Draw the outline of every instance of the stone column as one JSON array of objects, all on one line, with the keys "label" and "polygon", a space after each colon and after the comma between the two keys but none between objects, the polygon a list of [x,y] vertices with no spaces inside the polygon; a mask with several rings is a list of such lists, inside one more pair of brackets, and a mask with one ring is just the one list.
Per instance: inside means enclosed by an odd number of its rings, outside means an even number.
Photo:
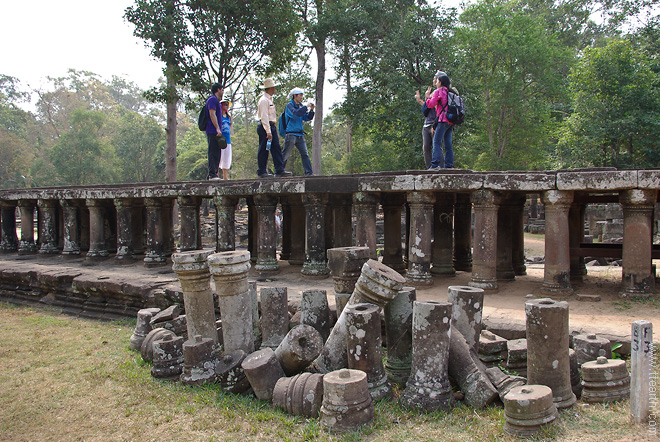
[{"label": "stone column", "polygon": [[353,242],[352,219],[352,199],[351,195],[339,194],[341,195],[330,195],[330,205],[332,209],[333,217],[332,221],[333,231],[333,240],[332,247],[335,248],[352,246]]},{"label": "stone column", "polygon": [[370,259],[377,259],[377,252],[376,247],[377,243],[376,230],[376,217],[378,205],[378,198],[377,194],[361,192],[358,192],[353,195],[353,202],[355,209],[357,219],[355,237],[355,245],[359,247],[364,246],[369,247],[370,251]]},{"label": "stone column", "polygon": [[291,207],[288,196],[281,196],[280,199],[282,219],[280,231],[282,242],[279,259],[283,261],[289,261],[291,254],[291,238],[292,234],[291,221]]},{"label": "stone column", "polygon": [[18,247],[18,255],[35,253],[37,250],[36,244],[34,240],[34,209],[36,204],[36,200],[18,200],[18,206],[20,211],[21,221],[21,238]]},{"label": "stone column", "polygon": [[177,273],[183,293],[185,311],[188,336],[193,337],[198,335],[211,340],[217,345],[219,341],[217,331],[213,295],[210,286],[210,274],[207,259],[212,252],[208,251],[191,251],[172,254],[173,265],[172,269]]},{"label": "stone column", "polygon": [[277,261],[276,253],[277,233],[275,221],[275,211],[277,203],[277,197],[272,195],[255,195],[254,197],[257,213],[257,223],[258,227],[257,244],[257,261],[255,269],[261,272],[273,272],[279,270],[279,265]]},{"label": "stone column", "polygon": [[386,305],[384,309],[385,332],[387,351],[387,356],[385,364],[385,368],[391,381],[405,387],[411,368],[412,342],[412,326],[413,304],[416,299],[416,290],[412,287],[403,287],[395,298]]},{"label": "stone column", "polygon": [[448,376],[448,366],[451,330],[450,326],[452,310],[451,304],[444,302],[429,301],[425,302],[415,301],[413,309],[412,332],[413,339],[412,362],[411,373],[400,399],[401,404],[408,408],[429,411],[440,409],[448,410],[454,402]]},{"label": "stone column", "polygon": [[[114,202],[117,212],[117,250],[115,260],[119,262],[128,264],[133,263],[136,259],[136,253],[135,246],[136,240],[142,236],[140,232],[136,232],[135,228],[137,224],[141,230],[141,214],[136,213],[136,208],[141,208],[136,199],[128,198],[116,198]],[[136,218],[140,218],[140,224],[138,224]]]},{"label": "stone column", "polygon": [[569,309],[567,301],[555,301],[549,298],[542,298],[525,302],[526,320],[527,358],[527,372],[528,384],[546,385],[553,390],[553,400],[557,408],[566,408],[571,406],[577,401],[571,387],[569,352]]},{"label": "stone column", "polygon": [[216,252],[235,251],[235,213],[238,202],[237,197],[220,195],[213,198],[216,209],[217,218],[216,229]]},{"label": "stone column", "polygon": [[[648,423],[652,412],[650,388],[655,386],[654,391],[657,396],[658,374],[654,372],[653,331],[653,326],[651,322],[642,320],[632,322],[631,359],[630,409],[631,421],[635,423]],[[657,398],[655,402],[657,405]]]},{"label": "stone column", "polygon": [[301,294],[300,311],[301,313],[300,324],[311,326],[319,332],[322,338],[322,342],[326,341],[330,332],[330,312],[327,298],[327,294],[325,290],[303,290]]},{"label": "stone column", "polygon": [[380,308],[375,305],[367,303],[361,303],[348,306],[346,310],[346,323],[348,332],[347,341],[348,368],[364,371],[367,375],[368,389],[373,400],[381,400],[392,395],[392,387],[388,380],[382,361],[382,344],[381,331]]},{"label": "stone column", "polygon": [[37,202],[39,213],[39,254],[54,254],[59,253],[57,229],[58,216],[57,212],[58,202],[57,200],[41,199]]},{"label": "stone column", "polygon": [[652,261],[653,215],[654,207],[657,197],[657,190],[632,189],[621,191],[619,199],[623,209],[624,223],[622,261],[622,297],[652,297],[655,286],[655,275],[652,269]]},{"label": "stone column", "polygon": [[545,256],[544,279],[541,289],[541,293],[558,296],[570,295],[573,291],[570,282],[570,268],[569,227],[568,214],[573,198],[573,192],[565,191],[550,190],[543,193],[542,197],[545,208],[545,237],[553,239],[545,242]]},{"label": "stone column", "polygon": [[[179,196],[178,201],[180,217],[180,239],[179,248],[181,252],[202,249],[202,236],[200,218],[200,209],[202,198],[195,196]],[[218,212],[216,205],[216,215]]]},{"label": "stone column", "polygon": [[408,254],[408,271],[406,277],[408,283],[414,286],[432,285],[433,282],[430,271],[431,261],[431,241],[433,229],[433,205],[436,197],[430,192],[415,192],[408,192],[408,203],[410,211],[410,242]]},{"label": "stone column", "polygon": [[496,269],[497,256],[498,208],[500,202],[500,198],[494,191],[482,189],[472,193],[471,198],[474,205],[475,216],[474,237],[472,278],[468,285],[486,290],[492,290],[496,291],[498,287]]},{"label": "stone column", "polygon": [[375,412],[373,403],[368,390],[367,377],[365,373],[359,370],[341,369],[328,374],[323,377],[323,401],[320,411],[320,417],[319,422],[321,426],[333,432],[340,433],[356,430],[360,427],[368,424],[373,420]]},{"label": "stone column", "polygon": [[437,193],[434,208],[433,229],[432,264],[431,273],[446,276],[455,276],[455,271],[453,261],[453,256],[454,252],[453,241],[454,210],[455,196],[453,193]]},{"label": "stone column", "polygon": [[498,281],[510,281],[515,279],[515,275],[513,267],[513,228],[514,216],[513,211],[514,203],[511,197],[507,196],[500,203],[497,216],[497,224],[496,277]]},{"label": "stone column", "polygon": [[[569,212],[569,248],[578,248],[584,239],[584,220],[585,206],[581,203],[573,202],[570,207]],[[584,257],[575,255],[577,256],[570,256],[570,277],[571,281],[581,282],[587,273]]]},{"label": "stone column", "polygon": [[306,217],[305,208],[301,195],[296,194],[287,196],[289,205],[290,217],[289,225],[290,231],[290,252],[287,260],[290,265],[303,265],[305,262],[305,253],[306,245],[305,241],[306,231]]},{"label": "stone column", "polygon": [[1,213],[2,231],[2,241],[0,245],[0,250],[6,253],[18,251],[18,239],[16,227],[16,213],[17,201],[3,201],[1,205],[2,215]]},{"label": "stone column", "polygon": [[301,272],[304,276],[325,278],[329,273],[326,263],[325,232],[325,207],[328,198],[321,194],[303,194],[303,201],[305,206],[306,220],[306,258]]},{"label": "stone column", "polygon": [[363,266],[369,258],[370,250],[366,247],[341,247],[327,250],[328,264],[327,264],[334,281],[335,303],[337,316],[338,318],[353,292]]},{"label": "stone column", "polygon": [[147,212],[147,250],[145,254],[144,262],[145,266],[155,266],[165,264],[171,253],[171,201],[159,198],[147,198],[145,201]]},{"label": "stone column", "polygon": [[482,289],[465,286],[448,286],[448,300],[452,305],[452,324],[464,337],[470,348],[477,354],[482,327],[482,317],[484,297],[484,292]]},{"label": "stone column", "polygon": [[382,308],[397,295],[405,280],[402,276],[390,268],[377,261],[371,259],[363,265],[361,274],[356,284],[353,293],[344,310],[340,315],[327,340],[321,354],[315,361],[313,365],[314,370],[321,373],[327,373],[347,366],[347,342],[346,307],[361,303],[370,303]]},{"label": "stone column", "polygon": [[382,203],[384,218],[384,245],[382,262],[386,265],[400,273],[405,271],[405,266],[402,253],[402,225],[401,220],[402,212],[402,208],[405,203],[405,195],[398,193],[392,194],[388,193],[382,195]]},{"label": "stone column", "polygon": [[90,219],[90,246],[86,256],[86,260],[93,259],[104,258],[109,255],[105,240],[105,204],[103,200],[91,199],[86,199],[86,205],[89,211]]},{"label": "stone column", "polygon": [[261,288],[260,294],[261,308],[261,322],[262,340],[261,349],[268,348],[276,349],[284,338],[288,332],[289,324],[288,304],[287,287],[268,287],[266,288]]},{"label": "stone column", "polygon": [[62,256],[72,256],[76,257],[80,255],[81,250],[80,243],[80,226],[79,207],[76,201],[70,200],[61,200],[61,203],[63,215],[63,245]]},{"label": "stone column", "polygon": [[521,195],[516,197],[515,197],[511,207],[512,221],[512,262],[514,274],[518,276],[526,275],[524,244],[524,208],[526,200],[526,195]]},{"label": "stone column", "polygon": [[213,254],[208,257],[208,265],[214,280],[222,322],[223,347],[225,352],[231,352],[235,350],[242,350],[249,354],[254,351],[254,334],[253,307],[248,284],[248,272],[251,266],[249,251],[227,251]]},{"label": "stone column", "polygon": [[248,243],[247,248],[251,255],[251,260],[253,264],[257,262],[257,254],[258,232],[258,217],[256,207],[254,201],[254,197],[250,196],[246,196],[246,201],[248,212],[248,236],[247,241]]},{"label": "stone column", "polygon": [[454,205],[454,269],[458,271],[464,271],[471,272],[473,259],[472,254],[472,205],[469,194],[456,194],[456,201]]}]

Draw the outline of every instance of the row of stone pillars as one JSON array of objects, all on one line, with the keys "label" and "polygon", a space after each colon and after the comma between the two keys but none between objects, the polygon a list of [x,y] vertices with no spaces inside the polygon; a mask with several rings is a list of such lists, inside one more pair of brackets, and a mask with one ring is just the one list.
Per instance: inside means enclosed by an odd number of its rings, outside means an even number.
[{"label": "row of stone pillars", "polygon": [[[457,271],[472,271],[471,286],[496,291],[499,281],[507,281],[526,273],[524,261],[523,216],[525,194],[479,189],[469,194],[427,191],[338,194],[314,193],[277,195],[257,194],[246,197],[248,208],[248,246],[258,271],[267,272],[279,270],[276,252],[278,238],[275,214],[277,205],[281,203],[283,217],[281,259],[302,267],[301,273],[306,276],[323,277],[327,275],[326,249],[353,246],[369,247],[371,258],[377,258],[376,219],[378,205],[382,204],[384,219],[383,263],[400,272],[407,271],[408,284],[427,285],[432,283],[432,274],[451,276]],[[163,265],[174,250],[173,230],[171,220],[174,198],[117,198],[112,199],[62,200],[23,200],[2,202],[2,250],[23,253],[59,253],[76,256],[87,246],[87,258],[92,259],[108,256],[112,247],[116,246],[116,260],[131,262],[143,252],[145,265]],[[580,280],[586,272],[583,258],[570,255],[570,247],[578,247],[584,236],[584,202],[574,201],[573,191],[548,190],[542,193],[546,222],[545,274],[542,290],[548,294],[559,295],[572,292],[571,280]],[[657,191],[631,189],[618,192],[624,214],[623,289],[626,294],[643,295],[653,292],[654,275],[651,270],[652,230],[653,207],[657,198]],[[204,198],[197,196],[179,196],[177,200],[181,218],[180,251],[201,249],[200,207]],[[222,196],[213,198],[217,211],[216,251],[230,251],[236,248],[235,212],[240,196]],[[39,245],[37,250],[32,229],[22,229],[20,242],[16,235],[15,208],[19,207],[22,226],[32,226],[35,205],[38,209]],[[407,204],[405,240],[402,241],[402,209]],[[356,218],[354,232],[352,218]]]}]

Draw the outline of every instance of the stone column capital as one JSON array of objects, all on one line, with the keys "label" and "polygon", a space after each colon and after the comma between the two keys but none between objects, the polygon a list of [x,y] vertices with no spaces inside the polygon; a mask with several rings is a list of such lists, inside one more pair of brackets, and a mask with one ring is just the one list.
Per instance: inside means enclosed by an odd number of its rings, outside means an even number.
[{"label": "stone column capital", "polygon": [[256,208],[263,207],[276,206],[278,202],[278,198],[276,195],[266,194],[258,194],[253,197]]},{"label": "stone column capital", "polygon": [[435,194],[431,192],[417,191],[411,191],[413,192],[408,192],[407,197],[407,202],[412,205],[425,205],[434,204],[436,198]]},{"label": "stone column capital", "polygon": [[60,200],[50,199],[41,199],[37,200],[37,206],[40,208],[47,209],[51,209],[56,207],[59,201]]},{"label": "stone column capital", "polygon": [[622,206],[627,207],[648,208],[652,211],[657,200],[658,192],[657,190],[645,189],[627,189],[629,190],[624,190],[619,193],[619,201]]},{"label": "stone column capital", "polygon": [[103,200],[97,199],[91,199],[89,198],[85,200],[85,203],[87,207],[103,207],[105,204]]},{"label": "stone column capital", "polygon": [[556,207],[564,207],[567,211],[573,201],[574,195],[572,191],[549,190],[542,193],[542,202],[546,205],[546,209]]},{"label": "stone column capital", "polygon": [[501,203],[502,199],[499,193],[496,193],[495,191],[487,189],[478,189],[471,193],[470,198],[471,202],[475,207],[490,208],[497,207]]},{"label": "stone column capital", "polygon": [[327,194],[317,193],[307,193],[302,195],[302,201],[304,205],[324,205],[328,204],[328,198]]},{"label": "stone column capital", "polygon": [[139,206],[141,202],[141,200],[137,198],[114,198],[113,201],[115,206],[118,210],[121,209],[128,209]]},{"label": "stone column capital", "polygon": [[377,205],[379,201],[379,194],[371,192],[357,192],[353,194],[353,200],[354,204],[363,205]]},{"label": "stone column capital", "polygon": [[199,250],[195,251],[190,251],[171,254],[173,263],[172,269],[179,277],[202,272],[208,272],[209,266],[207,259],[213,252],[209,250]]},{"label": "stone column capital", "polygon": [[24,207],[33,208],[36,206],[37,202],[36,200],[28,199],[19,199],[17,202],[19,207]]},{"label": "stone column capital", "polygon": [[221,195],[217,195],[213,198],[214,203],[216,206],[229,207],[235,207],[238,203],[239,198],[235,196]]},{"label": "stone column capital", "polygon": [[406,193],[383,193],[381,197],[381,205],[384,207],[399,207],[404,205],[406,201]]},{"label": "stone column capital", "polygon": [[192,207],[196,207],[200,205],[202,201],[202,198],[198,196],[186,195],[182,196],[178,196],[177,199],[179,205],[182,206]]}]

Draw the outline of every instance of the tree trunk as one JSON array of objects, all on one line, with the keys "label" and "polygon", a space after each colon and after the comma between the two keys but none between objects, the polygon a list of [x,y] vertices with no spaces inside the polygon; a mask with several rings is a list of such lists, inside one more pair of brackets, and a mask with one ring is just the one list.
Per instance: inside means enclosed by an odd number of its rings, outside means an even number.
[{"label": "tree trunk", "polygon": [[[177,126],[177,109],[178,95],[176,92],[176,83],[173,77],[170,73],[172,69],[168,66],[166,72],[168,92],[166,108],[167,119],[166,128],[166,143],[165,166],[166,182],[175,182],[177,179],[177,154],[176,150],[177,146],[176,140]],[[172,212],[172,226],[178,225],[178,207],[175,202]]]},{"label": "tree trunk", "polygon": [[[352,96],[351,76],[350,61],[350,57],[348,45],[344,47],[345,70],[346,80],[346,102],[351,102]],[[346,119],[347,137],[346,141],[347,145],[347,153],[350,153],[352,149],[352,123],[351,116],[347,114]]]},{"label": "tree trunk", "polygon": [[325,59],[326,51],[326,45],[325,40],[316,43],[314,47],[317,57],[317,64],[318,66],[316,84],[316,95],[315,112],[312,141],[312,168],[314,175],[321,175],[321,146],[322,134],[323,112],[323,100],[324,86],[326,71]]}]

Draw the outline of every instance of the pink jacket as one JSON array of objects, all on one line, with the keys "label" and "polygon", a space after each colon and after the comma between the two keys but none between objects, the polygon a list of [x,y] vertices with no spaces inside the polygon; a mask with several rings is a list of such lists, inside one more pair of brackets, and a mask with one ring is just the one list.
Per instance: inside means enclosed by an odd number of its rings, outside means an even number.
[{"label": "pink jacket", "polygon": [[438,121],[451,124],[447,119],[445,110],[446,110],[448,99],[448,89],[443,86],[434,91],[430,98],[426,102],[427,107],[431,108],[435,107],[437,116],[439,116]]}]

